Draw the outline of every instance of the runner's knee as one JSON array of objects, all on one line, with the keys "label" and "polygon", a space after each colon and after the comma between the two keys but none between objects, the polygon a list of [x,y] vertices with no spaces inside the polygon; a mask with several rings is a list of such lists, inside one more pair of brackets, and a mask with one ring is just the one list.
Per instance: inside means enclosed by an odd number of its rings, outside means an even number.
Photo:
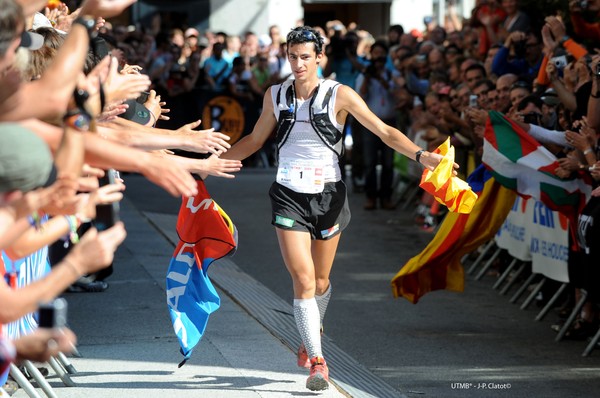
[{"label": "runner's knee", "polygon": [[326,292],[328,288],[330,283],[329,278],[317,278],[316,283],[316,292],[315,290],[316,295],[322,295]]}]

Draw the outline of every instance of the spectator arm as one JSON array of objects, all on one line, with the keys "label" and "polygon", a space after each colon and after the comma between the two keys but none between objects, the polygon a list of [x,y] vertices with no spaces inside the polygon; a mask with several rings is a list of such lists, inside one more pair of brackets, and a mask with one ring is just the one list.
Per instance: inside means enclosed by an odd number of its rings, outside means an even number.
[{"label": "spectator arm", "polygon": [[594,77],[592,80],[592,88],[588,103],[587,114],[588,125],[593,128],[600,132],[600,83],[599,78]]},{"label": "spectator arm", "polygon": [[79,75],[82,71],[87,56],[89,44],[89,37],[86,28],[79,24],[74,23],[64,43],[59,50],[55,59],[40,79],[26,84],[12,97],[7,101],[16,101],[16,107],[0,114],[0,121],[16,121],[31,118],[36,118],[46,120],[55,120],[61,117],[66,111],[68,102],[71,97],[76,86]]}]

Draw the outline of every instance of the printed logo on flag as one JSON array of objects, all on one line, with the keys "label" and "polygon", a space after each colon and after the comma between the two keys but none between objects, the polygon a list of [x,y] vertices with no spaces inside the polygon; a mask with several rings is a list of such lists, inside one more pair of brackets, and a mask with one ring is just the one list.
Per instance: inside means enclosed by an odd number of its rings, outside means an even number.
[{"label": "printed logo on flag", "polygon": [[198,194],[192,197],[183,197],[177,221],[176,229],[180,240],[173,253],[166,276],[166,291],[168,307],[173,327],[180,344],[180,350],[184,358],[179,367],[183,365],[190,357],[194,348],[204,334],[210,315],[220,307],[220,298],[208,275],[209,266],[216,260],[233,254],[237,246],[237,233],[235,227],[227,215],[210,197],[202,180],[197,180]]}]

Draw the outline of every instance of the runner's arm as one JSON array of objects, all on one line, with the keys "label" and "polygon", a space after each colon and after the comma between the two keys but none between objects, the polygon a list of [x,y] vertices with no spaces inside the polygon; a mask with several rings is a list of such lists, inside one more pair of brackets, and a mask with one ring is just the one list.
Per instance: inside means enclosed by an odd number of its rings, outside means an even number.
[{"label": "runner's arm", "polygon": [[251,133],[241,139],[220,157],[226,159],[231,159],[242,160],[248,157],[260,149],[272,133],[275,127],[277,122],[275,117],[271,94],[271,89],[270,87],[264,95],[263,104],[263,109],[261,114]]},{"label": "runner's arm", "polygon": [[[406,156],[410,159],[415,160],[415,153],[422,149],[411,141],[408,137],[395,128],[386,124],[370,110],[362,98],[353,90],[347,86],[343,85],[338,89],[336,105],[336,114],[346,111],[354,116],[363,126],[382,139],[385,144],[402,154]],[[429,153],[425,152],[420,159],[422,163]]]}]

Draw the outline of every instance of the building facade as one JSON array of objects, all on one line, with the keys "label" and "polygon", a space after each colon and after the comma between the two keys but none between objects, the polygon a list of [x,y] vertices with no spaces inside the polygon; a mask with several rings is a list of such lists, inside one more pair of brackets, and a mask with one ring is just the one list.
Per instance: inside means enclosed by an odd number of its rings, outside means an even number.
[{"label": "building facade", "polygon": [[313,26],[323,26],[326,21],[337,19],[344,23],[355,22],[362,28],[377,36],[384,34],[391,24],[401,24],[407,32],[413,29],[425,30],[424,17],[430,17],[442,24],[450,3],[454,3],[461,16],[468,17],[476,0],[387,0],[383,1],[365,0],[187,0],[139,0],[131,9],[131,23],[138,25],[148,25],[157,12],[161,15],[165,27],[184,27],[193,26],[200,30],[223,31],[229,34],[240,35],[247,31],[253,31],[259,34],[266,33],[270,25],[278,25],[284,33],[301,22]]}]

